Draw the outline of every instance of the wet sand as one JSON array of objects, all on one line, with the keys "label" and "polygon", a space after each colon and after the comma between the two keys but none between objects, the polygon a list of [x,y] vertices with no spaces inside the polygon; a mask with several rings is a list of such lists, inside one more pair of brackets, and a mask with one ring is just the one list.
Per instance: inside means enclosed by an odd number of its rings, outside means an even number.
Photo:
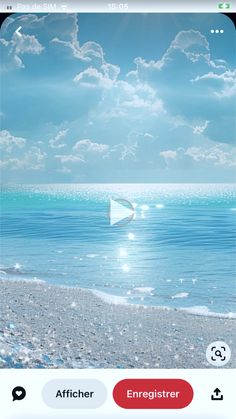
[{"label": "wet sand", "polygon": [[225,340],[231,348],[232,354],[231,360],[224,368],[236,368],[235,354],[236,340],[236,320],[223,318],[196,315],[181,311],[131,305],[121,305],[104,302],[90,291],[72,288],[68,288],[24,281],[0,281],[0,368],[160,368],[213,368],[206,362],[205,351],[209,343],[216,340]]}]

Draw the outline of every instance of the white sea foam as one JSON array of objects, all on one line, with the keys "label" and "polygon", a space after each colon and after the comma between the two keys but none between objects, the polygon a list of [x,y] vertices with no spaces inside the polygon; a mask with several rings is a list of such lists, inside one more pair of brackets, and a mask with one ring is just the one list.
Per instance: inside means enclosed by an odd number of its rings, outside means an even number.
[{"label": "white sea foam", "polygon": [[155,289],[151,287],[137,287],[133,288],[133,291],[136,292],[143,294],[149,294],[153,295],[152,294]]},{"label": "white sea foam", "polygon": [[[229,319],[236,319],[236,312],[220,313],[222,312],[214,312],[210,311],[208,307],[204,306],[194,306],[186,308],[184,307],[178,308],[174,308],[166,306],[152,306],[140,304],[135,304],[136,307],[141,307],[145,309],[150,308],[160,310],[175,311],[179,312],[184,311],[184,312],[200,316],[213,317]],[[91,289],[90,291],[95,295],[105,302],[110,304],[119,305],[134,305],[129,301],[128,297],[118,296],[105,293],[101,291]],[[188,293],[178,293],[179,297],[173,296],[176,298],[183,298],[188,296]],[[146,288],[144,287],[138,287],[139,289]],[[146,287],[147,288],[151,289],[151,287]]]},{"label": "white sea foam", "polygon": [[[151,307],[154,309],[171,311],[175,310],[178,312],[184,311],[184,312],[199,316],[213,317],[229,319],[236,319],[236,312],[231,312],[227,313],[215,312],[210,311],[208,307],[204,306],[194,306],[186,308],[178,308],[177,310],[170,307],[164,306],[150,306],[139,304],[135,304],[136,307],[143,307],[145,310]],[[110,304],[119,305],[133,305],[132,303],[128,302],[126,297],[112,295],[99,291],[95,290],[91,290],[94,295],[95,295],[105,302]],[[179,293],[182,294],[188,294],[186,293]]]},{"label": "white sea foam", "polygon": [[105,293],[101,291],[91,289],[92,293],[98,297],[105,302],[110,304],[119,305],[126,305],[127,303],[126,297],[118,296]]},{"label": "white sea foam", "polygon": [[206,306],[191,306],[193,307],[184,308],[180,308],[179,310],[188,312],[189,313],[201,316],[219,317],[222,318],[231,318],[236,319],[236,313],[232,312],[226,313],[214,312],[210,311],[208,307]]},{"label": "white sea foam", "polygon": [[41,279],[36,278],[38,277],[28,278],[24,278],[16,276],[11,275],[10,277],[9,275],[1,277],[1,272],[0,274],[0,279],[5,280],[3,281],[16,282],[26,283],[41,284],[46,284],[46,281],[45,281]]},{"label": "white sea foam", "polygon": [[4,270],[0,270],[0,279],[4,278],[5,280],[7,276],[7,274]]},{"label": "white sea foam", "polygon": [[86,257],[89,258],[94,258],[98,256],[98,254],[87,254]]},{"label": "white sea foam", "polygon": [[181,292],[179,293],[178,293],[171,297],[172,299],[181,298],[185,298],[189,296],[189,293],[185,292]]},{"label": "white sea foam", "polygon": [[[141,307],[145,309],[152,308],[152,309],[163,310],[171,311],[184,312],[199,316],[212,317],[222,318],[229,319],[236,319],[236,313],[234,312],[223,313],[219,312],[214,312],[210,311],[208,307],[204,306],[194,306],[186,308],[180,307],[182,308],[174,308],[166,306],[152,306],[140,304],[135,304],[136,307]],[[90,290],[91,292],[105,302],[110,304],[121,305],[133,305],[128,299],[128,297],[117,296],[108,294],[100,291],[94,290]],[[183,294],[188,295],[188,293],[178,293]],[[177,298],[183,298],[182,296]]]}]

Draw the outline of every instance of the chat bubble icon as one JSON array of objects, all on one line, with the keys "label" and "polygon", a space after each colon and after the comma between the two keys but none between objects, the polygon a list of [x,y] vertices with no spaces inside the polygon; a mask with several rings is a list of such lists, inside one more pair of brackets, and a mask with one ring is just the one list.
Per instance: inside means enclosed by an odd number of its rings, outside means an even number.
[{"label": "chat bubble icon", "polygon": [[15,387],[12,391],[13,402],[14,401],[16,400],[19,401],[23,400],[26,396],[26,391],[23,387],[19,386]]}]

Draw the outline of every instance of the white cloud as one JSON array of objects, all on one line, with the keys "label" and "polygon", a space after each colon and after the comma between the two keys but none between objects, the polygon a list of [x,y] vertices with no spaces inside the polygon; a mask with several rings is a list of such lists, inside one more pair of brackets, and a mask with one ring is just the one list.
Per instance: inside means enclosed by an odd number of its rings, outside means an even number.
[{"label": "white cloud", "polygon": [[55,137],[49,140],[49,144],[51,148],[55,148],[58,149],[66,147],[66,144],[61,142],[65,137],[67,135],[68,129],[64,130],[61,130],[57,133]]},{"label": "white cloud", "polygon": [[19,165],[20,161],[18,158],[11,158],[4,160],[0,160],[0,168],[5,169],[7,168],[12,170],[17,169],[15,170],[19,169]]},{"label": "white cloud", "polygon": [[165,157],[163,158],[167,161],[171,160],[175,160],[177,156],[177,151],[173,150],[168,150],[160,152],[160,156]]},{"label": "white cloud", "polygon": [[213,72],[209,72],[200,76],[198,76],[194,79],[190,81],[195,82],[203,82],[207,83],[207,86],[212,89],[214,95],[220,98],[233,96],[236,92],[236,69],[232,71],[228,70],[220,74],[215,73]]},{"label": "white cloud", "polygon": [[95,87],[110,88],[113,86],[113,80],[108,77],[108,76],[103,74],[96,69],[97,68],[90,67],[76,75],[73,81],[80,84],[81,86],[95,88]]},{"label": "white cloud", "polygon": [[17,148],[21,148],[25,146],[26,142],[26,139],[19,137],[17,137],[13,136],[10,132],[6,130],[2,130],[1,132],[0,130],[0,148],[4,150],[8,153],[11,153],[13,149]]},{"label": "white cloud", "polygon": [[161,111],[163,108],[163,102],[159,99],[157,99],[153,100],[140,98],[138,95],[134,95],[131,100],[127,100],[122,103],[122,106],[126,108],[137,109],[145,110],[145,109],[153,113],[155,113]]},{"label": "white cloud", "polygon": [[76,142],[72,148],[70,154],[58,154],[53,157],[61,162],[62,166],[59,171],[63,171],[65,173],[70,173],[73,166],[80,164],[85,164],[93,162],[93,163],[98,164],[109,149],[109,145],[93,142],[89,139],[85,139]]},{"label": "white cloud", "polygon": [[63,40],[57,37],[53,38],[50,42],[55,45],[61,48],[70,52],[72,57],[80,60],[89,64],[91,63],[95,66],[101,67],[105,62],[104,57],[104,53],[102,47],[98,43],[91,41],[86,42],[81,47],[78,40],[77,35],[69,40]]},{"label": "white cloud", "polygon": [[67,163],[85,163],[85,160],[81,157],[83,156],[77,156],[70,154],[68,155],[55,155],[55,158],[60,160],[62,164]]},{"label": "white cloud", "polygon": [[103,89],[96,111],[96,118],[100,118],[102,120],[118,119],[123,118],[123,122],[128,121],[133,124],[137,121],[148,121],[152,117],[156,119],[159,114],[163,114],[165,111],[163,101],[158,96],[156,90],[147,83],[140,83],[132,84],[122,80],[112,81],[112,88],[107,89]]},{"label": "white cloud", "polygon": [[103,158],[112,163],[119,166],[119,162],[123,162],[128,161],[132,164],[132,167],[139,167],[140,165],[143,167],[149,166],[157,160],[158,156],[157,149],[158,151],[158,146],[156,143],[156,138],[151,134],[147,132],[141,132],[133,130],[128,134],[126,143],[121,143],[111,146],[106,153]]},{"label": "white cloud", "polygon": [[37,55],[41,54],[44,48],[38,40],[34,35],[27,35],[23,34],[19,36],[14,32],[12,36],[11,40],[8,41],[2,38],[0,39],[0,43],[2,58],[2,63],[1,67],[2,71],[7,70],[14,68],[24,68],[24,64],[22,58],[23,54],[32,54]]},{"label": "white cloud", "polygon": [[38,147],[34,146],[33,146],[21,157],[12,157],[1,161],[1,167],[4,168],[8,168],[12,170],[32,170],[37,171],[43,169],[45,165],[45,162],[47,155],[46,153],[41,151]]},{"label": "white cloud", "polygon": [[205,163],[208,167],[213,166],[217,167],[222,166],[230,168],[236,166],[236,147],[231,147],[227,145],[223,145],[219,143],[215,145],[207,148],[193,146],[193,147],[184,148],[180,147],[175,150],[169,150],[160,152],[160,156],[164,158],[167,166],[170,167],[173,163],[175,167],[181,168],[185,167],[185,163],[188,162],[187,168],[191,168],[193,163],[199,167],[203,168]]},{"label": "white cloud", "polygon": [[94,66],[95,65],[100,67],[104,64],[105,64],[103,48],[98,43],[91,41],[88,42],[87,42],[80,48],[82,58],[89,62],[92,62]]},{"label": "white cloud", "polygon": [[137,147],[138,146],[134,145],[116,144],[108,150],[108,151],[103,157],[104,159],[109,161],[113,164],[117,164],[117,162],[122,161],[128,161],[126,160],[133,161],[133,162],[137,160],[136,155]]},{"label": "white cloud", "polygon": [[88,139],[84,139],[77,142],[76,143],[73,147],[73,149],[75,152],[80,153],[84,155],[88,153],[102,154],[106,152],[108,150],[109,146],[106,144],[95,143]]},{"label": "white cloud", "polygon": [[193,133],[199,135],[203,134],[207,127],[209,123],[209,121],[205,121],[203,125],[199,125],[193,126]]},{"label": "white cloud", "polygon": [[24,159],[23,160],[23,167],[27,169],[28,170],[39,170],[44,168],[44,165],[47,155],[44,151],[43,153],[40,148],[35,146],[34,146],[30,148],[30,149],[25,155]]},{"label": "white cloud", "polygon": [[[86,87],[94,87],[98,86],[106,88],[112,86],[111,82],[116,80],[120,72],[119,66],[106,62],[105,57],[104,51],[100,44],[93,41],[89,41],[80,46],[78,38],[77,36],[71,40],[67,41],[57,38],[51,39],[51,44],[57,45],[65,50],[70,52],[72,57],[80,61],[82,65],[82,71],[74,77],[74,81]],[[88,67],[84,69],[84,65],[88,65]]]},{"label": "white cloud", "polygon": [[[24,64],[21,56],[26,53],[40,55],[44,49],[47,53],[47,45],[51,42],[61,42],[63,48],[71,52],[74,48],[74,56],[76,56],[76,52],[80,50],[78,39],[78,33],[77,14],[68,13],[54,14],[51,13],[43,15],[30,13],[29,14],[19,15],[14,15],[14,18],[8,17],[3,23],[1,27],[1,33],[4,38],[0,40],[0,44],[4,60],[1,61],[5,63],[3,70],[7,70],[15,68],[24,68]],[[22,26],[22,36],[20,37],[15,34],[15,30],[20,26]],[[45,48],[38,39],[38,35],[43,34],[43,37]],[[60,32],[60,40],[56,38]],[[9,41],[9,35],[10,34],[11,38]]]},{"label": "white cloud", "polygon": [[1,167],[5,168],[9,168],[11,170],[23,169],[28,170],[39,170],[43,169],[47,155],[46,153],[41,151],[40,147],[33,146],[29,147],[26,152],[25,146],[27,142],[25,138],[17,137],[13,136],[8,130],[4,130],[0,132],[0,147],[4,152],[3,156],[3,160],[1,162]]},{"label": "white cloud", "polygon": [[173,54],[177,51],[183,53],[191,62],[196,62],[203,58],[205,60],[209,61],[209,44],[205,36],[198,31],[192,29],[187,31],[180,31],[171,43],[169,47],[163,55],[161,59],[157,61],[152,60],[148,62],[140,57],[136,57],[134,61],[137,67],[137,71],[128,73],[128,76],[134,77],[136,75],[138,78],[140,72],[141,74],[143,69],[161,70],[173,60]]},{"label": "white cloud", "polygon": [[196,77],[193,81],[206,80],[212,79],[221,82],[221,81],[229,83],[235,83],[236,70],[232,71],[229,70],[225,72],[220,74],[215,74],[217,73],[210,72],[201,76]]},{"label": "white cloud", "polygon": [[51,43],[66,49],[71,52],[73,57],[76,58],[83,59],[83,54],[82,56],[81,52],[77,38],[71,41],[60,40],[57,36],[50,41]]},{"label": "white cloud", "polygon": [[154,140],[154,136],[148,133],[145,133],[144,135],[144,139],[148,140],[149,141],[153,141]]},{"label": "white cloud", "polygon": [[[90,41],[81,45],[76,15],[66,17],[47,15],[39,18],[27,16],[27,33],[33,33],[15,45],[11,44],[15,39],[11,38],[12,26],[9,37],[0,41],[8,52],[12,46],[12,57],[15,67],[24,67],[24,54],[42,54],[43,48],[39,41],[43,40],[45,59],[49,60],[49,74],[43,73],[41,82],[34,91],[42,110],[39,123],[43,125],[42,132],[46,133],[47,126],[63,126],[70,123],[70,135],[66,141],[67,130],[61,130],[49,139],[48,144],[43,141],[34,143],[44,150],[43,146],[50,146],[49,155],[52,160],[47,163],[46,170],[51,174],[53,170],[76,174],[82,166],[80,175],[90,178],[90,172],[105,172],[105,163],[116,170],[122,168],[129,169],[160,170],[173,165],[175,169],[186,163],[186,167],[208,168],[212,165],[233,165],[233,159],[230,159],[230,149],[210,146],[210,137],[216,141],[233,142],[227,127],[232,126],[230,117],[221,105],[225,101],[214,99],[218,94],[219,98],[233,95],[235,73],[229,69],[226,61],[221,59],[213,60],[206,37],[197,30],[188,30],[179,32],[166,48],[165,42],[154,51],[150,46],[154,59],[149,61],[140,56],[135,59],[136,68],[125,77],[124,70],[130,65],[129,61],[120,73],[120,66],[106,62],[107,55],[100,44]],[[18,150],[5,161],[5,166],[19,168],[30,167],[34,170],[41,170],[47,157],[41,150],[32,149],[28,155],[24,154],[24,139],[18,139],[5,146],[5,150]],[[54,79],[47,89],[41,89],[48,77]],[[40,105],[46,103],[45,98],[50,106],[50,115],[45,115],[48,108]],[[208,103],[210,82],[213,99]],[[166,49],[166,52],[158,57],[155,52]],[[22,22],[18,18],[13,20],[16,27]],[[207,89],[199,85],[197,83],[206,83]],[[227,118],[223,127],[222,120],[226,114]],[[71,138],[73,131],[78,137]],[[50,116],[52,125],[47,124]],[[47,31],[42,32],[43,27],[47,27]],[[40,139],[46,138],[40,134]]]},{"label": "white cloud", "polygon": [[120,68],[116,65],[115,65],[108,63],[104,63],[103,65],[102,63],[101,69],[104,73],[104,75],[108,78],[112,80],[117,80],[117,78],[120,73]]},{"label": "white cloud", "polygon": [[182,51],[189,51],[189,49],[193,46],[199,46],[203,47],[203,49],[208,51],[209,49],[209,44],[205,36],[203,35],[198,31],[192,29],[186,31],[184,30],[178,33],[175,38],[172,42],[171,45],[172,48],[179,49]]},{"label": "white cloud", "polygon": [[15,32],[12,39],[12,47],[14,47],[14,52],[15,50],[16,55],[22,55],[26,53],[31,54],[33,54],[40,55],[44,48],[43,47],[38,40],[34,35],[26,35],[22,33],[23,34],[19,37]]},{"label": "white cloud", "polygon": [[[190,128],[194,135],[203,135],[207,138],[218,142],[230,143],[234,142],[233,123],[233,105],[225,111],[222,103],[218,99],[233,97],[236,90],[235,71],[230,70],[226,61],[221,59],[213,59],[207,38],[200,32],[193,29],[179,32],[160,59],[147,61],[141,57],[135,58],[136,69],[127,74],[127,79],[133,86],[139,83],[151,86],[155,93],[158,101],[154,104],[154,98],[150,99],[152,103],[149,107],[149,120],[152,125],[150,116],[160,113],[161,109],[164,111],[158,121],[153,121],[160,137],[159,127],[164,127],[169,132],[182,127],[184,137]],[[121,110],[125,117],[124,111],[130,103],[130,121],[137,111],[136,106],[143,105],[144,111],[147,99],[141,100],[139,96],[135,98],[135,93],[132,93],[132,99],[124,101],[125,106]],[[201,86],[196,83],[206,83]],[[158,111],[158,102],[160,106],[160,110]],[[151,111],[153,105],[155,112]]]},{"label": "white cloud", "polygon": [[224,147],[220,145],[217,145],[208,149],[207,149],[199,147],[191,147],[186,150],[184,154],[191,157],[197,162],[205,161],[212,162],[213,165],[218,166],[236,166],[236,148],[232,148],[231,150],[227,151]]}]

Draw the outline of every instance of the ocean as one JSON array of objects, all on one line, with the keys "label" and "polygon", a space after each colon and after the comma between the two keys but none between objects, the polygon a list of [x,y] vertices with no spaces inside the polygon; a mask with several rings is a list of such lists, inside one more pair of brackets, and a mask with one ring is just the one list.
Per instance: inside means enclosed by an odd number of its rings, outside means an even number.
[{"label": "ocean", "polygon": [[[236,317],[236,185],[231,184],[52,184],[45,185],[8,185],[2,187],[1,198],[1,249],[0,278],[12,280],[44,281],[49,284],[90,289],[102,298],[113,303],[134,304],[182,309],[198,314],[231,317]],[[109,201],[118,198],[125,199],[132,203],[135,210],[135,218],[123,226],[111,226],[109,220]]]}]

